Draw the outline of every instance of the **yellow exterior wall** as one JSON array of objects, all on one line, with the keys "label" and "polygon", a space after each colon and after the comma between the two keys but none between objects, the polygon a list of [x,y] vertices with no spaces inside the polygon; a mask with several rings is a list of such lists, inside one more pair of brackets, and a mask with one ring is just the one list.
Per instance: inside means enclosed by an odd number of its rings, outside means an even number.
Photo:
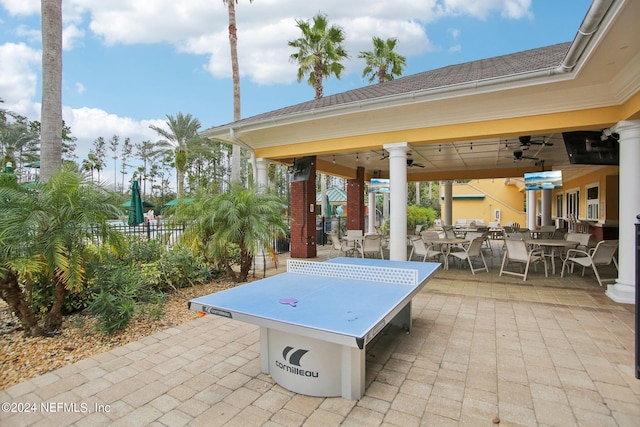
[{"label": "yellow exterior wall", "polygon": [[[518,223],[523,226],[526,222],[524,207],[525,194],[520,190],[524,186],[523,179],[502,178],[494,179],[472,180],[466,183],[454,183],[452,187],[453,200],[452,205],[452,216],[453,224],[460,219],[483,219],[487,225],[491,222],[497,221],[494,217],[496,210],[500,210],[500,224],[505,225],[509,223]],[[484,194],[485,198],[468,200],[456,199],[456,196],[473,195]]]},{"label": "yellow exterior wall", "polygon": [[600,204],[599,217],[598,221],[601,223],[609,222],[618,220],[618,208],[619,170],[619,166],[606,166],[598,169],[570,181],[564,180],[562,189],[554,190],[552,198],[552,213],[555,219],[556,195],[560,193],[565,194],[564,199],[565,206],[563,212],[566,217],[566,193],[579,190],[580,201],[579,202],[579,219],[586,219],[587,209],[587,187],[595,184],[599,185],[599,196]]},{"label": "yellow exterior wall", "polygon": [[[500,209],[500,225],[504,226],[510,223],[517,223],[524,226],[526,222],[525,203],[526,197],[523,178],[510,178],[505,179],[492,179],[472,180],[466,183],[454,183],[452,187],[452,193],[454,197],[452,204],[452,219],[454,224],[461,219],[483,219],[487,225],[495,220],[495,210]],[[564,194],[563,219],[567,218],[566,201],[566,193],[576,190],[580,191],[580,212],[579,219],[586,219],[587,207],[587,187],[595,184],[599,185],[599,198],[600,204],[598,224],[592,224],[597,227],[610,224],[617,225],[618,216],[619,166],[607,166],[598,168],[573,180],[563,182],[563,188],[552,191],[552,217],[556,219],[556,194]],[[455,197],[484,195],[483,199],[464,199]],[[537,193],[538,206],[540,206],[541,191]]]}]

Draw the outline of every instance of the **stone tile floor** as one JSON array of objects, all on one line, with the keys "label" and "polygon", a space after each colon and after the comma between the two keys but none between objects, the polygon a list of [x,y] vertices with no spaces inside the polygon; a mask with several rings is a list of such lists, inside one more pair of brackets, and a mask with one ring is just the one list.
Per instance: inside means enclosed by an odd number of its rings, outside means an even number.
[{"label": "stone tile floor", "polygon": [[[440,272],[413,301],[414,324],[410,335],[388,329],[367,355],[367,390],[361,401],[298,395],[275,384],[269,376],[260,372],[258,327],[215,316],[203,317],[0,391],[0,402],[4,402],[0,416],[0,426],[183,426],[340,426],[489,426],[499,419],[500,426],[640,426],[640,381],[634,377],[634,306],[618,304],[608,299],[591,274],[547,277],[541,272],[533,272],[526,282],[514,277],[499,277],[499,251],[495,250],[489,271],[472,276],[468,269],[455,267]],[[319,247],[318,260],[329,257],[328,247]],[[285,271],[282,266],[269,274]]]}]

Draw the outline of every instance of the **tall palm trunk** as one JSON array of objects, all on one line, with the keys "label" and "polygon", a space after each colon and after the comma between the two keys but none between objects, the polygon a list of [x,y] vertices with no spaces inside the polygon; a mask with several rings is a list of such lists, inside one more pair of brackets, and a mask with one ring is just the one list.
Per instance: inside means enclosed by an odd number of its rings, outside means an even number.
[{"label": "tall palm trunk", "polygon": [[46,182],[60,167],[62,163],[62,98],[61,94],[62,78],[62,0],[41,0],[42,30],[43,53],[42,60],[42,93],[41,116],[41,164],[40,173],[41,180]]},{"label": "tall palm trunk", "polygon": [[[239,67],[237,49],[237,33],[235,7],[235,0],[227,0],[229,21],[229,36],[231,56],[233,87],[234,122],[240,120],[241,116],[240,78],[239,73]],[[233,143],[232,150],[231,182],[240,182],[241,156],[240,146]]]}]

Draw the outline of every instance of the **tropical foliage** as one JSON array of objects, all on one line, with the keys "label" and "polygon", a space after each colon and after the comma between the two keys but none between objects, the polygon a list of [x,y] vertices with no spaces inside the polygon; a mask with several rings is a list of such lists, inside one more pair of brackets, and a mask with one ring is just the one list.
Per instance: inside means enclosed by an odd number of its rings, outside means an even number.
[{"label": "tropical foliage", "polygon": [[306,75],[308,84],[315,88],[315,99],[323,98],[323,80],[333,75],[339,79],[344,66],[340,62],[349,57],[342,44],[345,39],[343,28],[334,25],[330,26],[326,15],[319,13],[313,19],[313,25],[308,21],[296,20],[297,27],[302,31],[302,37],[287,43],[298,51],[290,56],[299,65],[297,77],[299,83]]},{"label": "tropical foliage", "polygon": [[173,150],[174,156],[174,163],[176,171],[178,199],[184,196],[184,182],[185,172],[190,154],[194,152],[201,151],[207,140],[198,135],[198,130],[201,126],[199,120],[190,114],[185,115],[179,113],[174,117],[168,114],[166,123],[168,130],[151,124],[150,128],[156,131],[164,140],[159,141],[157,145],[160,150]]},{"label": "tropical foliage", "polygon": [[[257,251],[263,248],[273,255],[272,243],[277,236],[285,233],[286,228],[283,213],[286,206],[280,198],[272,193],[253,186],[246,188],[237,184],[232,184],[224,194],[198,193],[194,202],[178,206],[176,217],[183,220],[188,220],[190,224],[185,231],[184,239],[193,248],[195,252],[201,254],[210,262],[221,267],[232,280],[239,281],[246,281]],[[232,269],[235,263],[240,263],[240,270],[238,274]]]},{"label": "tropical foliage", "polygon": [[391,80],[401,75],[403,67],[406,66],[406,58],[394,51],[398,42],[396,38],[390,38],[386,40],[373,36],[373,50],[360,52],[359,58],[365,59],[366,66],[363,71],[363,78],[368,77],[371,84],[377,79],[378,83],[382,83],[386,81]]},{"label": "tropical foliage", "polygon": [[[122,235],[107,225],[106,220],[117,217],[121,209],[113,202],[112,195],[100,187],[85,181],[79,172],[68,165],[64,165],[62,170],[51,176],[47,183],[37,183],[27,188],[12,186],[0,188],[0,198],[3,202],[0,209],[0,294],[20,320],[27,334],[32,335],[54,332],[61,327],[63,305],[68,292],[81,290],[85,284],[86,264],[92,255],[91,240],[97,238],[104,244],[115,250],[122,248]],[[53,299],[41,326],[28,301],[29,290],[34,283],[51,287]]]}]

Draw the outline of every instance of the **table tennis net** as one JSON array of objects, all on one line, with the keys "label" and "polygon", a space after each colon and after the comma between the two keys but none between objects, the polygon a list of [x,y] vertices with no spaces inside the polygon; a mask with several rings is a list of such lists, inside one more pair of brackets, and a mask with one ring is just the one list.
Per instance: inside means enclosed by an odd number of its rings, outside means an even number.
[{"label": "table tennis net", "polygon": [[287,271],[293,273],[325,277],[329,277],[353,280],[369,281],[383,283],[410,285],[414,286],[418,284],[418,270],[389,267],[349,264],[331,263],[289,259],[287,262]]}]

